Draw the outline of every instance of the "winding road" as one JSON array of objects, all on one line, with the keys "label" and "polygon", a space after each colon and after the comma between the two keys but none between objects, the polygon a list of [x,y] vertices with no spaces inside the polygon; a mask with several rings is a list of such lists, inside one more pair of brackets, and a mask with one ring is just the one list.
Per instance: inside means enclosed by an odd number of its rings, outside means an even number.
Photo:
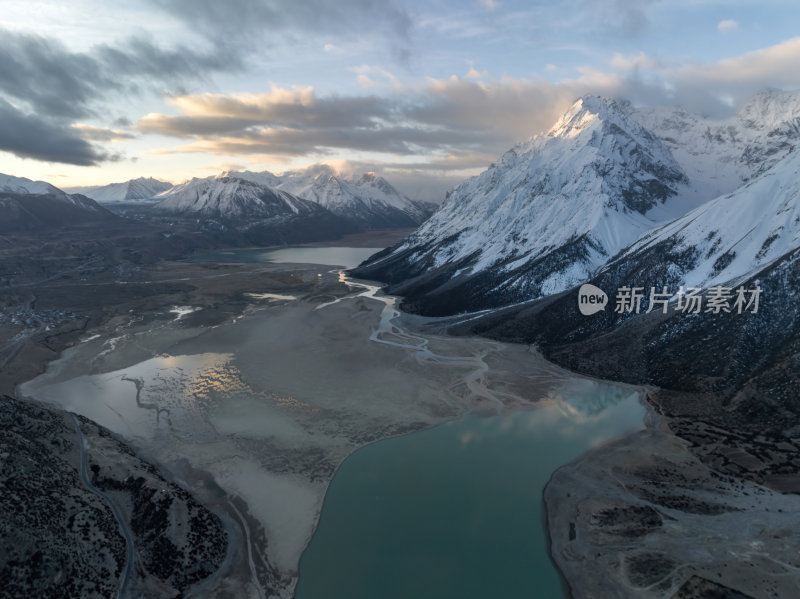
[{"label": "winding road", "polygon": [[118,524],[120,531],[126,542],[126,562],[121,575],[116,598],[121,599],[127,595],[127,589],[135,563],[135,547],[132,534],[127,523],[118,508],[110,497],[91,483],[87,471],[87,458],[86,451],[88,442],[80,428],[79,420],[75,414],[70,413],[76,433],[80,440],[80,475],[83,486],[104,501],[110,508]]}]

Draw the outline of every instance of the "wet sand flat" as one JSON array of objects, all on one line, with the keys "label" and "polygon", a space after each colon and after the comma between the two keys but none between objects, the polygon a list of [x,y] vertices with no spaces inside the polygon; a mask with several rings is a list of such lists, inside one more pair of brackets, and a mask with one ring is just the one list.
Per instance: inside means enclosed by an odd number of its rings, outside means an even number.
[{"label": "wet sand flat", "polygon": [[[287,266],[293,285],[258,285],[238,289],[233,307],[218,301],[198,306],[182,302],[180,313],[154,320],[140,315],[71,349],[43,375],[19,387],[22,394],[84,415],[111,429],[202,498],[208,496],[206,478],[224,492],[227,508],[242,524],[247,541],[237,571],[248,596],[291,596],[296,584],[299,558],[314,530],[325,491],[339,464],[354,450],[370,442],[432,427],[472,411],[490,414],[509,409],[528,408],[542,402],[557,403],[576,385],[605,385],[555,368],[524,346],[502,344],[483,339],[424,336],[404,328],[390,299],[376,295],[377,286],[344,282],[331,268]],[[296,299],[281,299],[261,294],[273,294]]]}]

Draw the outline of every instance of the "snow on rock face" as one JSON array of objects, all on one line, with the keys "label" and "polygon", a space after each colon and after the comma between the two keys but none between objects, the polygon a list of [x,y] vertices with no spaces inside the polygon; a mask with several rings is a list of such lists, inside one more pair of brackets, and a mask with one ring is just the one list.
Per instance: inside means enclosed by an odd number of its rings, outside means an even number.
[{"label": "snow on rock face", "polygon": [[[800,142],[800,92],[765,91],[756,95],[732,118],[712,120],[677,108],[634,108],[630,103],[588,96],[576,101],[546,133],[514,147],[483,173],[452,190],[440,210],[400,246],[379,255],[356,271],[356,275],[388,281],[390,292],[406,295],[405,308],[427,314],[441,314],[505,305],[554,294],[591,279],[617,254],[632,245],[632,252],[655,247],[646,263],[671,280],[702,286],[732,280],[752,273],[797,245],[796,211],[793,179],[797,157],[790,158]],[[676,219],[681,219],[655,233],[656,229]]]},{"label": "snow on rock face", "polygon": [[706,288],[722,284],[734,285],[748,278],[800,246],[800,147],[776,163],[768,170],[730,194],[716,198],[668,224],[644,236],[614,262],[640,261],[660,248],[669,248],[659,261],[670,264],[675,274],[684,285]]},{"label": "snow on rock face", "polygon": [[7,175],[0,173],[0,194],[12,194],[20,196],[46,196],[50,199],[66,203],[89,212],[100,213],[107,213],[95,201],[79,194],[71,195],[60,189],[44,181],[33,181],[26,178]]},{"label": "snow on rock face", "polygon": [[227,219],[270,218],[275,216],[312,214],[322,210],[315,204],[296,197],[284,191],[275,190],[262,184],[242,178],[225,176],[217,178],[196,178],[176,186],[156,197],[160,201],[154,208],[159,211],[180,214],[194,214]]},{"label": "snow on rock face", "polygon": [[[708,119],[675,107],[629,109],[629,114],[658,136],[670,150],[690,179],[691,189],[683,205],[686,211],[718,196],[732,192],[745,182],[763,172],[791,151],[800,141],[800,92],[785,92],[770,90],[757,93],[732,117],[725,119]],[[670,214],[665,216],[675,217],[681,214]]]},{"label": "snow on rock face", "polygon": [[149,201],[159,194],[171,188],[173,184],[152,178],[141,177],[127,181],[100,186],[94,186],[70,188],[70,192],[83,194],[101,203],[111,203]]},{"label": "snow on rock face", "polygon": [[318,165],[304,170],[286,172],[279,176],[266,172],[255,173],[247,171],[226,173],[222,175],[234,176],[270,186],[314,202],[339,216],[366,228],[375,228],[405,226],[418,226],[432,213],[431,207],[411,200],[401,194],[383,178],[371,173],[349,176],[337,175],[333,169],[326,165]]},{"label": "snow on rock face", "polygon": [[78,194],[70,195],[50,184],[42,181],[33,181],[26,178],[0,174],[0,232],[5,234],[23,231],[40,231],[70,226],[78,226],[105,221],[112,221],[116,218],[93,200]]},{"label": "snow on rock face", "polygon": [[428,264],[428,270],[458,264],[460,277],[492,273],[494,298],[486,297],[486,303],[495,305],[515,299],[526,300],[561,291],[589,277],[612,256],[656,224],[645,214],[674,196],[688,180],[667,149],[657,138],[625,113],[626,106],[610,100],[588,96],[577,101],[547,133],[512,148],[484,172],[452,190],[441,208],[391,256],[381,259],[388,264],[395,259]]},{"label": "snow on rock face", "polygon": [[278,177],[267,171],[260,172],[246,171],[226,171],[215,177],[219,179],[231,177],[242,179],[275,188],[280,184],[280,180]]},{"label": "snow on rock face", "polygon": [[35,181],[22,177],[18,177],[2,174],[0,174],[0,192],[26,195],[33,194],[51,194],[63,198],[68,195],[63,191],[50,184],[43,181]]}]

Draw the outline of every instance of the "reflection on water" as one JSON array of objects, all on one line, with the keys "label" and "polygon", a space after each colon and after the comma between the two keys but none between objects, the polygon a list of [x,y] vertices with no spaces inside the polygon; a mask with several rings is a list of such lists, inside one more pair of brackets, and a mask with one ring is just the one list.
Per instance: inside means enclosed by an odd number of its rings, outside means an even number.
[{"label": "reflection on water", "polygon": [[323,247],[290,247],[286,248],[269,250],[259,249],[239,249],[215,251],[199,253],[191,258],[192,262],[256,263],[261,262],[321,264],[351,268],[356,266],[384,248]]},{"label": "reflection on water", "polygon": [[248,401],[261,402],[280,409],[315,413],[318,409],[291,396],[254,388],[243,380],[240,370],[233,362],[233,354],[205,353],[196,355],[160,356],[121,370],[97,375],[80,376],[56,385],[37,385],[33,382],[24,385],[24,391],[42,400],[60,405],[66,410],[82,414],[113,430],[125,430],[129,439],[146,440],[150,445],[163,434],[199,439],[216,437],[212,426],[213,418],[244,398]]},{"label": "reflection on water", "polygon": [[[248,297],[269,302],[267,309],[244,315],[239,322],[200,330],[172,321],[154,328],[126,329],[107,339],[94,339],[75,347],[43,375],[21,387],[21,393],[84,415],[117,433],[179,477],[184,463],[210,477],[248,518],[240,518],[248,544],[251,596],[266,596],[279,572],[282,598],[291,595],[300,557],[313,531],[329,479],[345,457],[366,443],[441,424],[473,408],[488,413],[539,404],[535,411],[485,419],[469,418],[422,433],[373,444],[347,460],[333,482],[320,529],[303,561],[301,597],[426,597],[412,582],[440,591],[455,580],[455,596],[519,596],[529,592],[533,580],[556,589],[557,579],[547,554],[539,512],[542,487],[552,471],[590,447],[641,424],[642,410],[626,390],[573,376],[522,347],[481,339],[435,337],[404,328],[392,297],[379,294],[377,286],[350,280],[342,273],[340,279],[352,292],[331,302],[292,301],[290,296],[265,293]],[[290,248],[276,251],[244,250],[217,253],[219,261],[299,260],[348,266],[359,262],[374,250],[360,248]],[[365,589],[344,587],[329,564],[357,574]],[[405,572],[396,582],[386,566],[395,563]],[[480,571],[496,589],[474,582]]]},{"label": "reflection on water", "polygon": [[548,404],[535,410],[482,419],[473,416],[423,432],[378,442],[357,451],[342,464],[327,492],[319,526],[302,559],[297,599],[443,598],[524,597],[550,599],[563,596],[560,581],[547,552],[547,540],[542,525],[542,491],[552,472],[597,444],[640,427],[644,413],[635,393],[588,381],[577,381],[566,400],[554,394]]}]

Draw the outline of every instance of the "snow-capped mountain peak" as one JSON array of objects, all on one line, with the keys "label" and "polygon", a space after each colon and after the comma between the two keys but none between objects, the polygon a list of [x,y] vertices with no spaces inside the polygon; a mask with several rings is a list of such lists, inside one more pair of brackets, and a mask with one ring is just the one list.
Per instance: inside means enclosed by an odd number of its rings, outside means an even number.
[{"label": "snow-capped mountain peak", "polygon": [[283,214],[302,214],[315,212],[316,206],[312,203],[298,198],[287,192],[271,188],[263,184],[243,178],[231,176],[196,178],[175,186],[158,196],[157,210],[172,213],[197,214],[225,219],[266,218]]},{"label": "snow-capped mountain peak", "polygon": [[465,304],[469,309],[530,299],[564,290],[593,274],[607,260],[656,224],[647,214],[676,195],[688,180],[665,145],[627,114],[627,104],[588,95],[576,101],[547,133],[513,147],[479,176],[471,179],[451,191],[442,208],[400,247],[375,267],[423,273],[419,283],[430,288],[471,288],[476,302]]},{"label": "snow-capped mountain peak", "polygon": [[216,176],[217,179],[228,178],[232,177],[246,180],[268,186],[269,187],[277,187],[280,183],[280,178],[268,171],[255,172],[251,171],[232,171],[225,171]]},{"label": "snow-capped mountain peak", "polygon": [[266,171],[257,173],[248,171],[223,173],[220,177],[234,177],[262,184],[314,202],[362,228],[377,228],[402,226],[409,227],[419,225],[432,211],[430,206],[411,201],[400,193],[384,179],[372,173],[357,175],[341,175],[328,165],[320,164],[301,170],[290,171],[277,175]]},{"label": "snow-capped mountain peak", "polygon": [[617,262],[643,261],[643,256],[656,252],[660,255],[659,261],[670,264],[671,273],[684,285],[705,288],[717,285],[736,285],[800,246],[800,149],[796,149],[764,173],[753,179],[731,194],[724,195],[704,204],[674,221],[643,236],[619,257]]},{"label": "snow-capped mountain peak", "polygon": [[80,193],[97,201],[103,203],[142,202],[149,202],[159,194],[171,188],[171,183],[148,177],[142,177],[126,181],[99,186],[90,186],[70,188],[70,193]]},{"label": "snow-capped mountain peak", "polygon": [[0,174],[0,231],[6,233],[24,230],[38,231],[69,226],[81,226],[91,223],[113,221],[115,217],[91,199],[77,194],[71,195],[45,181],[35,181],[22,177]]},{"label": "snow-capped mountain peak", "polygon": [[67,195],[64,191],[44,181],[35,181],[22,177],[0,174],[0,192],[28,195],[29,194],[52,194],[56,196],[62,197]]},{"label": "snow-capped mountain peak", "polygon": [[770,131],[786,123],[800,118],[800,94],[796,91],[783,91],[772,89],[759,91],[745,103],[736,114],[735,119],[744,127],[755,130]]},{"label": "snow-capped mountain peak", "polygon": [[569,138],[574,137],[589,127],[598,123],[614,120],[615,115],[619,113],[619,108],[616,101],[596,96],[586,95],[575,102],[556,122],[547,133],[547,137],[556,137]]},{"label": "snow-capped mountain peak", "polygon": [[691,189],[684,203],[684,212],[718,196],[733,192],[745,182],[764,172],[792,150],[800,141],[800,91],[788,92],[768,90],[758,93],[742,106],[733,117],[715,119],[692,114],[679,107],[631,108],[631,116],[660,138],[671,151],[691,181]]}]

